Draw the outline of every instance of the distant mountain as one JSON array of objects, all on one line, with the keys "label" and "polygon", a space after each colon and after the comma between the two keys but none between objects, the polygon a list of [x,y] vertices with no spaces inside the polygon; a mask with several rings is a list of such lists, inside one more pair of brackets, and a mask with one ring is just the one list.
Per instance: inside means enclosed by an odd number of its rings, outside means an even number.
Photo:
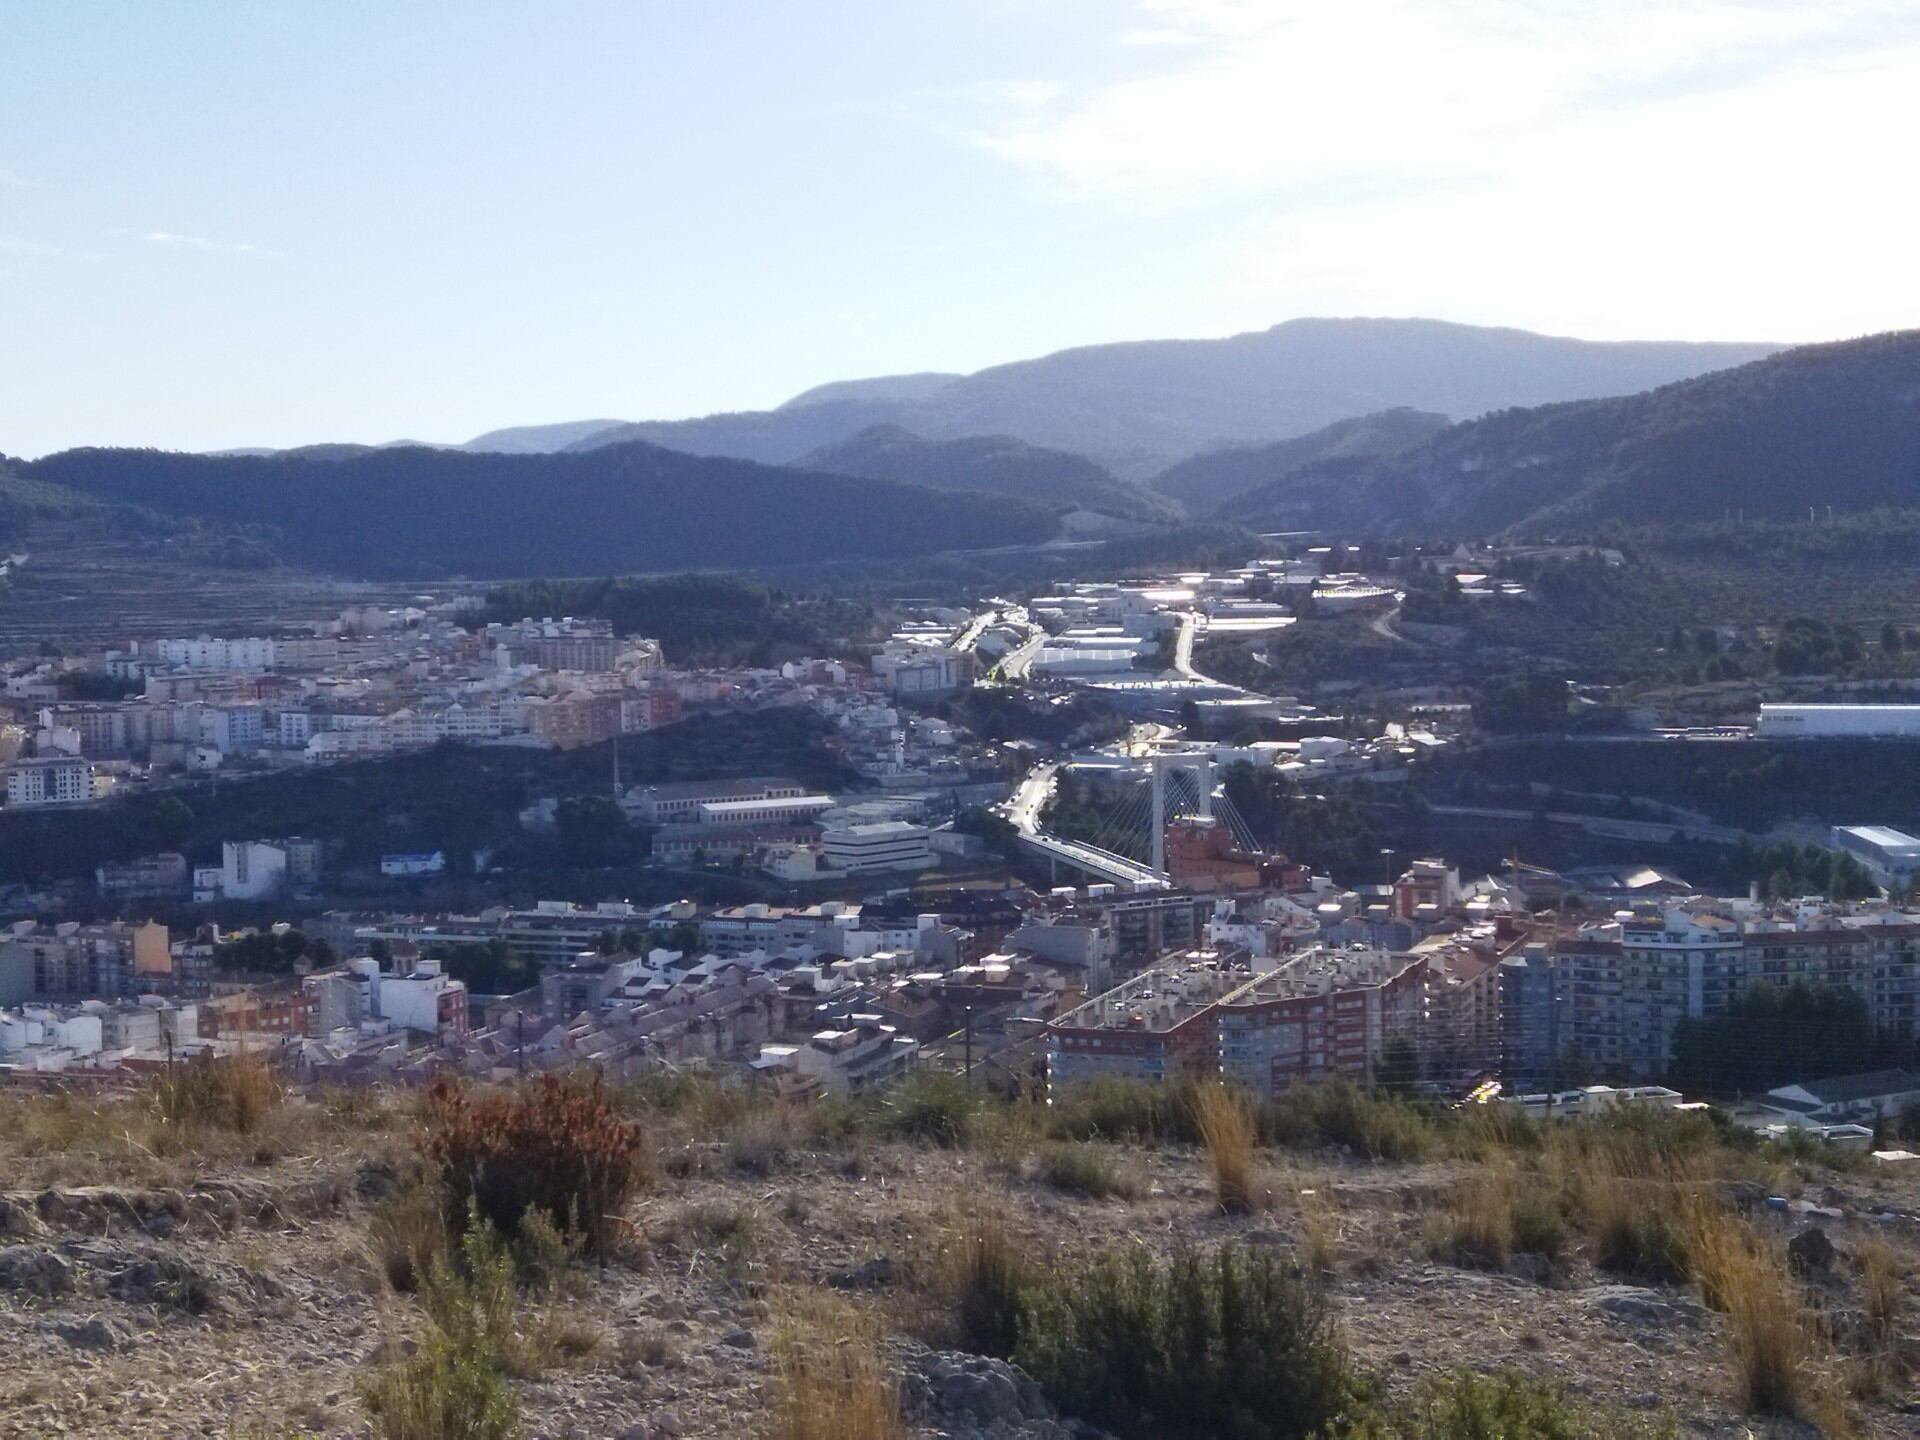
[{"label": "distant mountain", "polygon": [[1052,508],[1093,510],[1132,519],[1169,521],[1178,517],[1178,508],[1145,487],[1119,480],[1086,457],[1038,447],[1007,436],[972,437],[933,442],[890,424],[870,427],[842,442],[813,451],[799,462],[804,468],[933,487],[1005,495]]},{"label": "distant mountain", "polygon": [[1467,418],[1507,407],[1630,393],[1758,358],[1779,348],[1765,344],[1601,343],[1417,319],[1301,319],[1225,339],[1148,341],[1082,347],[956,377],[925,373],[840,382],[810,389],[774,411],[633,423],[586,434],[569,449],[640,439],[693,453],[788,463],[876,424],[892,424],[933,440],[1002,435],[1091,458],[1125,479],[1142,480],[1198,452],[1297,437],[1343,419],[1401,406]]},{"label": "distant mountain", "polygon": [[561,450],[596,433],[619,426],[624,422],[614,419],[598,419],[504,428],[490,431],[454,447],[465,451],[514,454],[545,453]]},{"label": "distant mountain", "polygon": [[829,401],[849,400],[891,402],[916,402],[928,399],[964,377],[958,374],[938,372],[921,372],[910,374],[833,382],[816,386],[784,402],[778,409],[787,410]]},{"label": "distant mountain", "polygon": [[1788,350],[1756,362],[1628,397],[1510,410],[1446,429],[1426,443],[1385,458],[1322,461],[1228,502],[1219,515],[1258,528],[1308,528],[1433,534],[1544,533],[1582,529],[1610,520],[1638,523],[1711,519],[1742,512],[1748,518],[1797,516],[1816,506],[1845,510],[1920,503],[1920,330]]},{"label": "distant mountain", "polygon": [[883,481],[681,454],[632,442],[580,454],[520,455],[414,448],[365,450],[328,458],[300,455],[214,457],[144,450],[80,449],[12,465],[19,476],[102,501],[260,529],[283,560],[346,574],[395,577],[460,574],[482,577],[599,574],[659,569],[728,568],[882,556],[891,558],[1046,540],[1059,529],[1056,516],[1020,501],[930,490]]},{"label": "distant mountain", "polygon": [[895,401],[858,399],[825,399],[790,409],[722,414],[689,420],[630,422],[578,439],[566,448],[577,452],[638,440],[691,454],[749,459],[765,464],[790,464],[821,447],[838,443],[873,425],[894,423],[903,407]]},{"label": "distant mountain", "polygon": [[1431,438],[1450,423],[1445,415],[1403,407],[1343,420],[1301,436],[1260,446],[1233,448],[1207,452],[1174,465],[1151,479],[1151,487],[1182,505],[1189,514],[1202,515],[1210,513],[1234,497],[1298,471],[1318,461],[1392,454]]}]

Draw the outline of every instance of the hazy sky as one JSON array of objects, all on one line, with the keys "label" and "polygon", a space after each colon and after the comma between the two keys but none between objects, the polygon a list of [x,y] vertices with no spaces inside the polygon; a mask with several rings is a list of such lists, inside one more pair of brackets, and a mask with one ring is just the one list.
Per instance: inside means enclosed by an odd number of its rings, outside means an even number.
[{"label": "hazy sky", "polygon": [[29,455],[83,443],[202,448],[339,439],[460,439],[496,425],[589,417],[652,418],[769,405],[822,380],[913,369],[968,370],[1081,342],[1245,331],[1304,314],[1428,315],[1600,338],[1820,339],[1920,324],[1920,2],[1672,0],[664,0],[417,3],[5,0],[0,19],[0,451]]}]

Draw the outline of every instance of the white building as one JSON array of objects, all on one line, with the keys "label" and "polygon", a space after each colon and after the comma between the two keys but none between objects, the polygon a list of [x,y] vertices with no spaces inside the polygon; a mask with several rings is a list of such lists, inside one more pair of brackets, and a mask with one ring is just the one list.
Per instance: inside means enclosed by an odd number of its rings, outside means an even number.
[{"label": "white building", "polygon": [[276,662],[276,641],[265,638],[218,638],[202,636],[194,639],[164,639],[151,642],[151,648],[159,659],[174,668],[208,671],[262,671],[274,669]]},{"label": "white building", "polygon": [[[209,866],[195,872],[196,901],[269,899],[281,896],[288,887],[288,855],[284,848],[261,841],[223,842],[221,867],[215,873]],[[202,881],[217,872],[216,890],[206,894]]]},{"label": "white building", "polygon": [[56,755],[15,761],[7,774],[6,804],[12,808],[19,808],[88,803],[97,797],[97,784],[94,765],[81,756]]},{"label": "white building", "polygon": [[833,868],[849,872],[886,871],[924,868],[933,863],[928,829],[898,820],[873,824],[830,827],[821,832],[824,859]]},{"label": "white building", "polygon": [[1874,704],[1763,704],[1760,708],[1757,736],[1766,739],[1817,738],[1895,738],[1920,739],[1920,705]]},{"label": "white building", "polygon": [[1878,883],[1887,887],[1910,880],[1920,868],[1920,839],[1901,831],[1881,826],[1833,827],[1830,836],[1830,845],[1852,855],[1861,862]]},{"label": "white building", "polygon": [[737,799],[706,801],[697,806],[698,823],[712,825],[747,826],[811,821],[836,804],[832,796],[815,794],[766,799]]}]

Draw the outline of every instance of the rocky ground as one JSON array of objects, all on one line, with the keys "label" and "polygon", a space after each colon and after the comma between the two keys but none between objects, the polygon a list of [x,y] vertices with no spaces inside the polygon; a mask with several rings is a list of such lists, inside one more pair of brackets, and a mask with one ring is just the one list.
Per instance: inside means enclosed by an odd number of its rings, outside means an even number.
[{"label": "rocky ground", "polygon": [[[1809,1426],[1743,1417],[1735,1405],[1723,1321],[1687,1289],[1620,1285],[1576,1255],[1557,1266],[1520,1254],[1500,1274],[1463,1269],[1429,1259],[1431,1217],[1461,1170],[1457,1161],[1394,1166],[1271,1151],[1263,1157],[1267,1207],[1251,1217],[1226,1217],[1214,1206],[1202,1156],[1185,1148],[1129,1149],[1117,1158],[1140,1187],[1136,1199],[1087,1200],[1048,1187],[1014,1146],[951,1150],[867,1139],[819,1149],[766,1136],[750,1150],[696,1135],[671,1141],[657,1185],[632,1208],[629,1240],[609,1264],[569,1266],[552,1287],[523,1301],[522,1325],[540,1341],[519,1385],[529,1435],[548,1437],[740,1436],[764,1432],[771,1394],[769,1348],[784,1296],[829,1290],[878,1316],[910,1424],[917,1435],[1062,1437],[1092,1432],[1055,1414],[1036,1385],[1011,1366],[961,1354],[926,1281],[957,1214],[972,1206],[996,1209],[1021,1249],[1056,1270],[1115,1246],[1239,1241],[1280,1250],[1325,1276],[1356,1357],[1392,1391],[1456,1368],[1517,1369],[1604,1404],[1672,1418],[1684,1436],[1805,1435]],[[229,1141],[157,1155],[143,1140],[91,1129],[64,1147],[46,1127],[0,1145],[0,1435],[198,1436],[366,1435],[355,1383],[412,1344],[418,1308],[388,1285],[368,1221],[409,1163],[404,1116],[331,1115],[297,1101],[284,1107],[271,1142]],[[1731,1196],[1769,1230],[1791,1238],[1817,1228],[1832,1246],[1803,1240],[1805,1283],[1841,1333],[1857,1310],[1850,1258],[1872,1238],[1886,1239],[1912,1268],[1920,1259],[1920,1178],[1889,1169],[1787,1177],[1776,1209],[1764,1184]],[[1847,1401],[1857,1435],[1920,1436],[1920,1398],[1905,1377]],[[1841,1353],[1831,1360],[1838,1389],[1862,1390]],[[1920,1295],[1910,1272],[1903,1285],[1910,1331]]]}]

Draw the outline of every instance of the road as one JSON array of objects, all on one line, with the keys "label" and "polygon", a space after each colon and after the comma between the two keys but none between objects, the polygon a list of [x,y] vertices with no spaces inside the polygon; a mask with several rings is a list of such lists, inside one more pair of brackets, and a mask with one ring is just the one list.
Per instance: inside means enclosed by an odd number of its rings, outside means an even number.
[{"label": "road", "polygon": [[1026,679],[1029,667],[1046,640],[1046,633],[1036,627],[1035,632],[1029,639],[1003,657],[996,668],[1002,679],[1009,681],[1021,681]]},{"label": "road", "polygon": [[999,812],[1018,830],[1021,844],[1031,852],[1073,868],[1103,881],[1160,888],[1168,883],[1165,876],[1147,866],[1102,848],[1064,839],[1041,828],[1040,813],[1052,791],[1058,764],[1050,762],[1036,766],[1021,782]]}]

